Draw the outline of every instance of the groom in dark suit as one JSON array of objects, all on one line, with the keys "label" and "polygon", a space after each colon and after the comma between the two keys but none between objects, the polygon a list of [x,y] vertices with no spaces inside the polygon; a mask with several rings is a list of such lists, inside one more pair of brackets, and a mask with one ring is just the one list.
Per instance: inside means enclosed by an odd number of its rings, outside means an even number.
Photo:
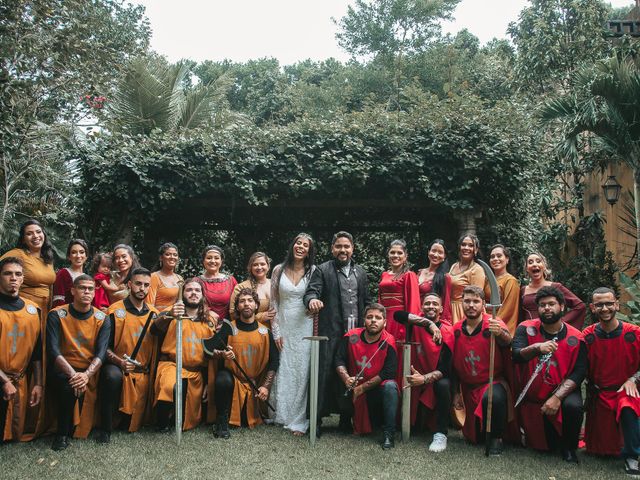
[{"label": "groom in dark suit", "polygon": [[[318,427],[321,423],[322,417],[338,412],[338,397],[343,389],[342,384],[335,371],[334,362],[337,350],[343,335],[352,328],[363,326],[363,315],[365,306],[369,304],[368,282],[366,271],[352,260],[354,246],[352,234],[341,230],[333,236],[331,251],[334,259],[326,262],[317,267],[311,277],[304,296],[304,303],[310,312],[319,314],[318,335],[327,336],[329,340],[321,344],[318,386],[319,395],[318,402]],[[351,418],[341,416],[340,428],[352,433]]]}]

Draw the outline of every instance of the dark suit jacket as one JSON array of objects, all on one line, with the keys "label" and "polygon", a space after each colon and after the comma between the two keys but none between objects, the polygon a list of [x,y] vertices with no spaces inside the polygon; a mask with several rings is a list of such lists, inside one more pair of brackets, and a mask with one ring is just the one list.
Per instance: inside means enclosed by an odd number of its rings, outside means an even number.
[{"label": "dark suit jacket", "polygon": [[[341,389],[341,382],[335,373],[334,364],[335,356],[342,337],[346,331],[346,320],[343,314],[337,263],[333,259],[318,266],[313,273],[306,290],[303,301],[307,308],[311,299],[319,299],[325,304],[319,314],[318,334],[329,338],[328,342],[322,342],[320,350],[319,381],[318,380],[319,392],[318,405],[319,417],[325,416],[338,411],[337,398]],[[350,268],[355,268],[355,274],[357,281],[357,326],[362,326],[364,309],[369,302],[368,281],[366,271],[352,260]]]}]

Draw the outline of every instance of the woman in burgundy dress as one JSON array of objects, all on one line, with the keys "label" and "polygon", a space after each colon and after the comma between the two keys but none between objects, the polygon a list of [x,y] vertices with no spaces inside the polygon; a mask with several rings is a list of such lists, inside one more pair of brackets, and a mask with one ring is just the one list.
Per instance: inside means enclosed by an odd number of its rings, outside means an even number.
[{"label": "woman in burgundy dress", "polygon": [[202,285],[204,297],[210,310],[214,313],[219,325],[221,320],[229,317],[229,304],[231,295],[237,283],[236,279],[232,275],[228,275],[221,272],[221,269],[224,263],[224,251],[219,247],[214,245],[210,245],[205,248],[202,256],[202,260],[204,268],[204,273],[197,278],[198,282]]},{"label": "woman in burgundy dress", "polygon": [[586,313],[586,306],[576,295],[560,283],[551,281],[551,273],[546,259],[540,252],[532,252],[527,257],[525,264],[525,271],[530,280],[529,284],[521,288],[520,293],[520,322],[533,319],[539,318],[535,297],[538,290],[544,286],[552,286],[561,290],[565,297],[566,312],[563,319],[564,322],[582,331]]},{"label": "woman in burgundy dress", "polygon": [[450,302],[451,288],[451,277],[448,272],[449,270],[449,264],[447,258],[448,253],[443,239],[436,239],[428,246],[428,258],[429,262],[427,267],[418,271],[418,282],[421,301],[426,294],[432,292],[438,294],[441,298],[443,310],[440,320],[451,325],[451,306]]}]

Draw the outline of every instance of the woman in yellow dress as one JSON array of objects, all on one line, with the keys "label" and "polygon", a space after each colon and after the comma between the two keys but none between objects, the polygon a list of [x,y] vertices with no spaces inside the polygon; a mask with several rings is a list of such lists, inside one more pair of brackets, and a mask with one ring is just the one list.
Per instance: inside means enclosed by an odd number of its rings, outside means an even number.
[{"label": "woman in yellow dress", "polygon": [[[492,246],[489,252],[489,263],[496,278],[499,289],[501,302],[501,306],[497,311],[496,316],[502,320],[508,328],[511,335],[513,336],[518,325],[520,297],[520,283],[513,275],[508,272],[511,256],[509,249],[501,244],[497,244]],[[489,300],[490,294],[490,288],[487,281],[485,287],[485,298]]]},{"label": "woman in yellow dress", "polygon": [[54,255],[52,246],[42,226],[38,221],[30,219],[21,226],[17,243],[15,248],[8,251],[0,258],[11,257],[16,257],[22,260],[24,280],[19,295],[35,302],[40,310],[42,327],[44,333],[44,323],[51,305],[52,287],[56,279],[56,275],[53,266]]},{"label": "woman in yellow dress", "polygon": [[150,286],[146,302],[150,305],[155,306],[160,312],[169,310],[178,299],[179,289],[178,282],[183,281],[183,278],[175,272],[177,266],[179,262],[179,254],[177,246],[173,243],[167,242],[162,245],[159,250],[159,262],[160,268],[151,274]]},{"label": "woman in yellow dress", "polygon": [[452,326],[461,321],[464,317],[462,302],[462,292],[466,286],[475,285],[484,289],[485,279],[485,273],[481,266],[475,261],[480,249],[479,238],[474,234],[468,233],[461,236],[458,241],[458,261],[451,267],[450,272],[452,284],[451,287],[451,304]]}]

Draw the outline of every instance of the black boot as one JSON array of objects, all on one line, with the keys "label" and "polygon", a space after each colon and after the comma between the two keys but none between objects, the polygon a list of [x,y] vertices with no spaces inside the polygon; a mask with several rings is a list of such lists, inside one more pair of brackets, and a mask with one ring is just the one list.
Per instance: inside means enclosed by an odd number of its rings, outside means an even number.
[{"label": "black boot", "polygon": [[352,434],[353,430],[352,419],[350,415],[342,414],[340,415],[339,428],[340,433],[348,434]]},{"label": "black boot", "polygon": [[69,437],[64,435],[56,435],[52,444],[51,449],[55,451],[60,451],[64,450],[69,447],[70,444]]},{"label": "black boot", "polygon": [[488,439],[489,443],[488,455],[491,456],[501,456],[503,452],[503,446],[502,439],[500,438],[490,437],[492,438]]},{"label": "black boot", "polygon": [[385,431],[383,434],[382,449],[384,450],[388,450],[394,448],[395,446],[394,436],[395,436],[393,432],[389,432]]},{"label": "black boot", "polygon": [[579,463],[577,455],[575,451],[576,450],[565,449],[567,450],[562,450],[562,457],[565,462],[577,464]]},{"label": "black boot", "polygon": [[110,442],[110,432],[109,432],[102,430],[96,434],[96,442],[99,444],[109,444]]},{"label": "black boot", "polygon": [[228,413],[219,413],[217,418],[216,427],[214,434],[215,438],[229,439],[230,437],[229,427],[228,423],[229,419]]}]

